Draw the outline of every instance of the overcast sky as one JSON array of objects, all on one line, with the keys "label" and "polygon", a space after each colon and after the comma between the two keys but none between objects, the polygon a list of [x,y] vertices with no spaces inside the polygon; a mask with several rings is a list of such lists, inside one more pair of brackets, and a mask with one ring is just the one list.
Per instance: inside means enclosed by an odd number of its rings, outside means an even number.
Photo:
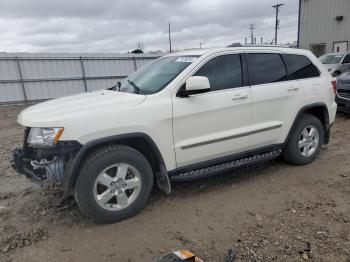
[{"label": "overcast sky", "polygon": [[[254,23],[256,28],[255,35],[259,43],[262,36],[265,41],[272,41],[274,34],[275,13],[272,7],[277,2],[272,0],[122,0],[0,0],[0,51],[9,52],[124,52],[135,49],[138,42],[143,42],[147,51],[168,49],[168,20],[172,26],[172,38],[173,48],[180,49],[198,47],[201,41],[203,47],[225,46],[233,42],[239,42],[244,43],[244,39],[250,35],[249,24]],[[285,4],[280,11],[280,19],[279,42],[292,42],[297,40],[298,0],[279,0]]]}]

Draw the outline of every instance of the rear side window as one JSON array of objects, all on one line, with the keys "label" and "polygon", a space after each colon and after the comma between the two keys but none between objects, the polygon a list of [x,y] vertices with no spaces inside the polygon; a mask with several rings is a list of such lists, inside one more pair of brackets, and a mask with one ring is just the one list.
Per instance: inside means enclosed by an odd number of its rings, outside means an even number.
[{"label": "rear side window", "polygon": [[236,54],[230,55],[224,55],[214,58],[209,61],[198,70],[193,76],[204,76],[208,78],[211,86],[211,91],[228,89],[242,86],[242,75],[241,62],[240,55]]},{"label": "rear side window", "polygon": [[247,57],[249,76],[251,86],[252,85],[256,85],[277,82],[287,80],[287,72],[283,61],[280,55],[278,54],[259,53],[249,54],[248,53]]},{"label": "rear side window", "polygon": [[289,79],[292,80],[308,78],[316,77],[320,75],[319,71],[318,70],[308,58],[302,55],[296,55],[286,54],[284,56],[290,70]]}]

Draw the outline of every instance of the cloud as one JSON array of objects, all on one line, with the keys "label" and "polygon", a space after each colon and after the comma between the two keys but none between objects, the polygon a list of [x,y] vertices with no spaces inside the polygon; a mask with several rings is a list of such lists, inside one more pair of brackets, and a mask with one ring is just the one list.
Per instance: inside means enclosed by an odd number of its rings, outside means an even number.
[{"label": "cloud", "polygon": [[[59,0],[30,0],[0,0],[0,51],[10,52],[15,51],[40,52],[122,52],[129,51],[135,48],[138,42],[143,42],[147,51],[168,48],[168,22],[171,22],[173,47],[177,49],[197,47],[201,41],[203,47],[225,46],[233,42],[242,42],[250,35],[249,24],[255,24],[255,34],[259,43],[261,37],[266,41],[271,42],[274,36],[274,10],[271,6],[276,2],[272,0],[177,0],[172,1],[162,0],[135,0],[131,1],[111,0]],[[289,0],[282,8],[280,14],[281,20],[280,24],[279,37],[280,42],[291,42],[297,40],[298,0]]]}]

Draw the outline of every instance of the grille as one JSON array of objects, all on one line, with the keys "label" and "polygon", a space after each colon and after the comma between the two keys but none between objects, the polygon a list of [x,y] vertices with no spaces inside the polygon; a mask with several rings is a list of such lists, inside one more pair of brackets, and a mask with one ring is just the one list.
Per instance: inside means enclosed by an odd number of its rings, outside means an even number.
[{"label": "grille", "polygon": [[338,89],[337,92],[338,96],[342,98],[349,99],[350,99],[350,90],[344,89]]}]

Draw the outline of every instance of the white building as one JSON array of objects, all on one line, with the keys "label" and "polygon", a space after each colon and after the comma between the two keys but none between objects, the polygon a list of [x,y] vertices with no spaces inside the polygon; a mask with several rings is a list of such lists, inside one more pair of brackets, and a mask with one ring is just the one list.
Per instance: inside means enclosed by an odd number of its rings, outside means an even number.
[{"label": "white building", "polygon": [[349,50],[350,32],[350,0],[300,0],[299,11],[299,21],[298,40],[300,48],[311,50],[317,57],[325,53],[336,52],[344,52]]}]

